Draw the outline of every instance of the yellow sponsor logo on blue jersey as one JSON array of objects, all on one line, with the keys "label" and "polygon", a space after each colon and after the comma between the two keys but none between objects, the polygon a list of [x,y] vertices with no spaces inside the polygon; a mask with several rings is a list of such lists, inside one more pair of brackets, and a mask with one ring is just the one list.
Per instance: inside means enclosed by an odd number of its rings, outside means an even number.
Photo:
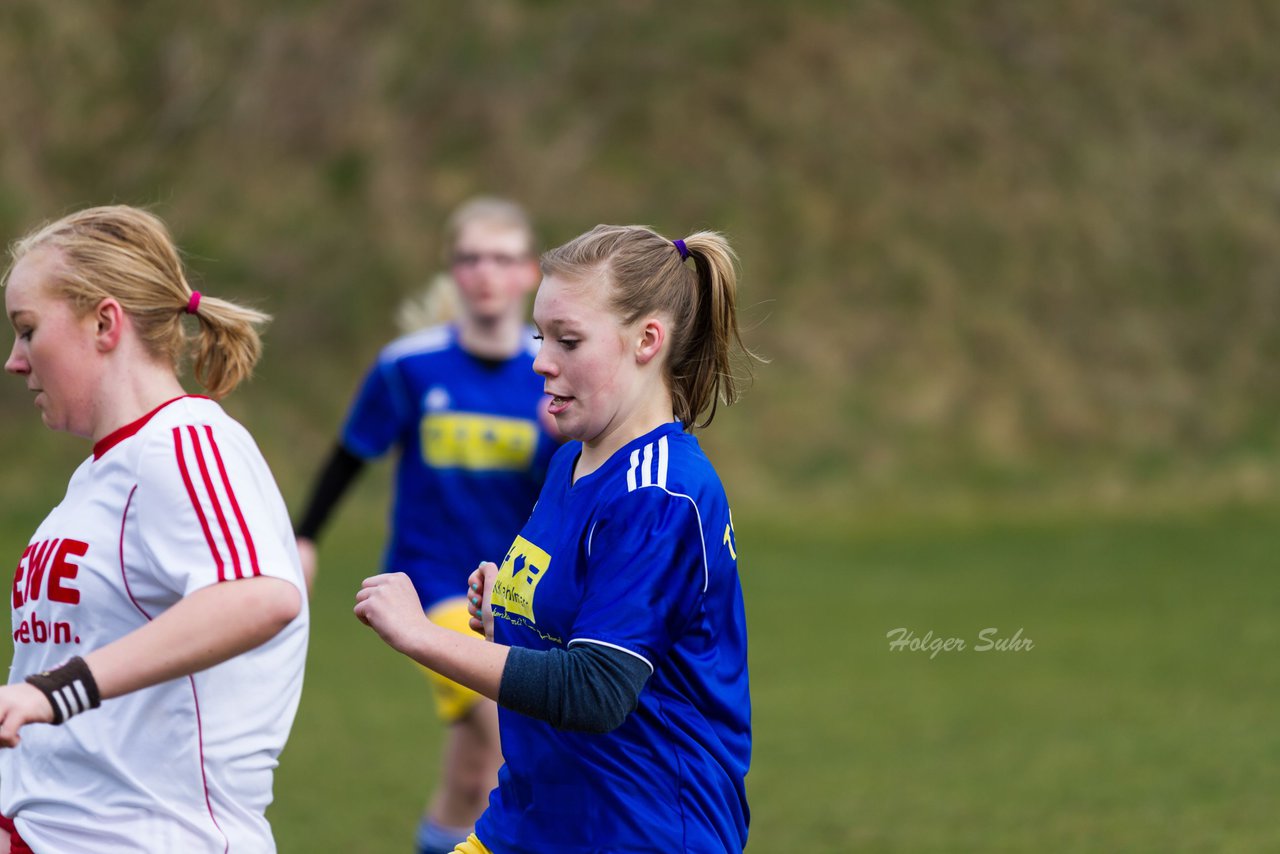
[{"label": "yellow sponsor logo on blue jersey", "polygon": [[537,446],[537,426],[532,420],[468,413],[438,412],[426,415],[421,421],[421,442],[424,461],[431,467],[507,471],[528,469]]},{"label": "yellow sponsor logo on blue jersey", "polygon": [[520,615],[532,622],[536,622],[534,614],[534,596],[537,586],[545,575],[551,559],[550,554],[518,535],[507,553],[500,568],[491,593],[492,605],[504,607],[509,615]]}]

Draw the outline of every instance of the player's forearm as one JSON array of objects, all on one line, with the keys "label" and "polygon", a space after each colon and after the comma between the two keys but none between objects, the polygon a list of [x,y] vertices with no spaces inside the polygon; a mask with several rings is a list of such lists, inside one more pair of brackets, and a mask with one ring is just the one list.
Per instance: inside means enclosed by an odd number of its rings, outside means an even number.
[{"label": "player's forearm", "polygon": [[605,734],[620,726],[637,706],[640,694],[651,673],[646,661],[626,651],[592,643],[581,643],[565,649],[534,650],[512,647],[503,675],[499,705],[548,723],[558,729]]},{"label": "player's forearm", "polygon": [[263,576],[212,585],[192,593],[147,624],[117,640],[84,656],[103,699],[119,696],[212,667],[267,642],[294,619],[302,606],[301,594],[295,586],[282,579]]},{"label": "player's forearm", "polygon": [[343,496],[365,466],[365,461],[339,443],[334,449],[317,478],[301,520],[296,528],[297,537],[316,541],[332,513]]},{"label": "player's forearm", "polygon": [[497,701],[503,672],[509,653],[509,647],[485,641],[478,636],[470,637],[430,623],[424,623],[422,630],[405,651],[407,655],[430,669],[491,699]]}]

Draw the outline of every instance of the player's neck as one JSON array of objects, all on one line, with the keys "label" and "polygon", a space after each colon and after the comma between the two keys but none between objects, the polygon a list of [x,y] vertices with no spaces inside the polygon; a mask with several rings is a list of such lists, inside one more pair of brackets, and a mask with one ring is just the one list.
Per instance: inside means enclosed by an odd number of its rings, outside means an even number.
[{"label": "player's neck", "polygon": [[187,393],[169,366],[150,361],[136,362],[117,372],[115,377],[100,386],[91,440],[96,442],[120,428],[137,420],[166,402]]},{"label": "player's neck", "polygon": [[459,342],[463,349],[474,356],[487,359],[505,359],[517,355],[524,346],[524,325],[521,316],[513,313],[491,318],[477,318],[465,315],[458,320]]},{"label": "player's neck", "polygon": [[651,395],[643,404],[633,409],[624,417],[609,425],[601,434],[590,440],[584,441],[583,448],[573,474],[574,481],[597,470],[616,452],[634,440],[646,435],[661,426],[675,421],[670,394]]}]

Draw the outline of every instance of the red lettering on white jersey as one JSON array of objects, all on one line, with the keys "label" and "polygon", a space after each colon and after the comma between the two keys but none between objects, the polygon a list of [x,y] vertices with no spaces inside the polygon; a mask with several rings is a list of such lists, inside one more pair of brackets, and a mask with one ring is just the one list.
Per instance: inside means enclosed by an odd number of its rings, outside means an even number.
[{"label": "red lettering on white jersey", "polygon": [[40,598],[45,572],[59,540],[57,538],[43,541],[34,546],[28,565],[25,600],[29,601]]},{"label": "red lettering on white jersey", "polygon": [[27,568],[27,559],[35,548],[34,544],[29,544],[24,551],[16,568],[12,589],[12,606],[15,610],[21,607],[26,599],[23,586]]},{"label": "red lettering on white jersey", "polygon": [[12,590],[12,605],[16,609],[31,601],[41,600],[42,596],[49,601],[74,605],[80,603],[80,590],[71,584],[78,575],[80,566],[67,558],[82,557],[88,552],[89,544],[79,540],[54,538],[27,546],[16,570]]}]

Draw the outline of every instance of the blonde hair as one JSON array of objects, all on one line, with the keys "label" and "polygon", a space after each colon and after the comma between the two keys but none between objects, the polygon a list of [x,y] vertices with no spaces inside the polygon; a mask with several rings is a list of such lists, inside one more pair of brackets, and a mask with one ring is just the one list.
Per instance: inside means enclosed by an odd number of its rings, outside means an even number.
[{"label": "blonde hair", "polygon": [[444,273],[438,273],[424,290],[403,300],[396,312],[396,325],[402,332],[409,333],[432,326],[450,322],[459,316],[461,309],[461,299],[456,285],[452,277]]},{"label": "blonde hair", "polygon": [[446,256],[451,255],[465,228],[474,223],[481,222],[493,226],[521,232],[531,253],[536,249],[536,238],[532,223],[527,213],[521,205],[511,200],[489,196],[479,196],[466,201],[452,212],[445,225],[445,245]]},{"label": "blonde hair", "polygon": [[181,323],[194,294],[186,278],[181,258],[166,225],[155,215],[135,207],[120,205],[85,209],[41,227],[14,243],[10,249],[12,260],[5,282],[17,261],[36,249],[51,248],[59,251],[62,259],[55,288],[83,316],[109,297],[118,301],[129,317],[147,351],[156,358],[170,360],[176,373],[187,350],[194,344],[194,375],[213,398],[222,398],[249,376],[262,351],[258,328],[270,320],[267,314],[221,299],[201,295],[195,311],[199,332],[189,337]]},{"label": "blonde hair", "polygon": [[[530,254],[536,251],[536,237],[531,220],[523,207],[516,202],[498,197],[480,196],[464,202],[451,213],[445,225],[442,263],[448,266],[462,233],[469,225],[479,222],[520,232],[524,237]],[[404,332],[411,332],[430,326],[450,322],[457,318],[461,310],[461,300],[455,283],[448,273],[439,273],[424,290],[405,299],[396,311],[397,326]]]},{"label": "blonde hair", "polygon": [[601,274],[610,288],[610,308],[628,325],[645,315],[663,313],[671,320],[670,347],[664,369],[675,415],[690,430],[710,425],[719,403],[730,405],[740,397],[740,382],[732,373],[732,352],[735,346],[750,358],[756,358],[742,343],[736,312],[736,256],[726,239],[716,232],[700,231],[682,240],[693,267],[687,264],[676,244],[647,227],[601,225],[541,257],[543,274],[578,282]]}]

